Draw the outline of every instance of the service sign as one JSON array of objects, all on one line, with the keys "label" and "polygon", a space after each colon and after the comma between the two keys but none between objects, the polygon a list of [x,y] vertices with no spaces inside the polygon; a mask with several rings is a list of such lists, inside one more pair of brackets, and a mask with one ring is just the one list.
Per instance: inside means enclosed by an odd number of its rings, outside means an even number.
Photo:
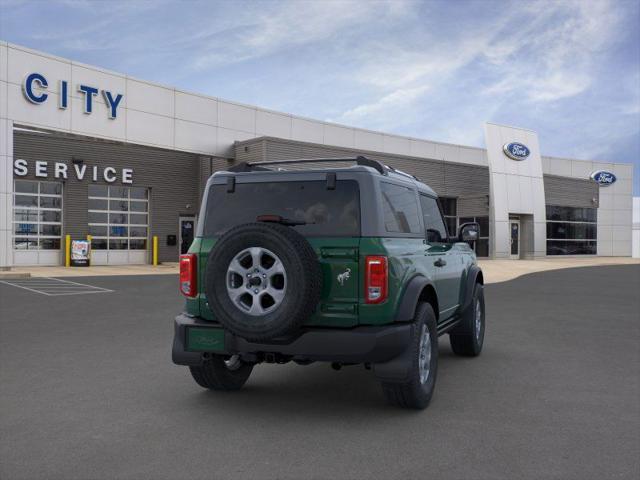
[{"label": "service sign", "polygon": [[609,186],[616,182],[617,178],[613,173],[602,170],[593,172],[589,177],[595,182],[601,186]]},{"label": "service sign", "polygon": [[505,155],[514,160],[519,161],[525,160],[530,154],[529,148],[522,144],[515,142],[504,144],[503,149]]}]

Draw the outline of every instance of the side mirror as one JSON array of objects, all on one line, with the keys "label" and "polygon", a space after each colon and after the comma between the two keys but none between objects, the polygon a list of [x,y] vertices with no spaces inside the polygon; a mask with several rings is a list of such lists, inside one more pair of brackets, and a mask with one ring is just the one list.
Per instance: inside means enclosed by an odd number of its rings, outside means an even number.
[{"label": "side mirror", "polygon": [[470,242],[477,241],[480,236],[480,227],[478,223],[473,222],[471,223],[465,223],[460,226],[458,236],[458,241],[465,242]]}]

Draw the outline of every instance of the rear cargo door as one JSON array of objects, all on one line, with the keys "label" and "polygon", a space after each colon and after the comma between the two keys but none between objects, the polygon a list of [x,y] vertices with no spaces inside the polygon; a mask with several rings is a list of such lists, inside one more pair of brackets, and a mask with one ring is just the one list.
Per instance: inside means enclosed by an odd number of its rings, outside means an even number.
[{"label": "rear cargo door", "polygon": [[359,271],[359,238],[342,237],[330,238],[322,237],[320,238],[307,238],[316,252],[321,266],[323,278],[323,286],[320,305],[316,313],[306,324],[311,325],[338,326],[348,327],[358,325],[358,300],[360,276]]}]

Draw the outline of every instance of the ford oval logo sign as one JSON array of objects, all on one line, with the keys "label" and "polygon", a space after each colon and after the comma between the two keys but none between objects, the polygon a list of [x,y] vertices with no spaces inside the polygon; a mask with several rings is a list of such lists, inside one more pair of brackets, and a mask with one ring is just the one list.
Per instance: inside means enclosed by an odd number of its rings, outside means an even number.
[{"label": "ford oval logo sign", "polygon": [[596,171],[591,174],[590,178],[598,184],[602,186],[607,186],[611,185],[616,182],[617,178],[613,173],[601,170],[600,171]]},{"label": "ford oval logo sign", "polygon": [[504,153],[510,158],[514,160],[521,161],[526,159],[530,154],[530,150],[524,144],[514,142],[503,145],[503,149]]}]

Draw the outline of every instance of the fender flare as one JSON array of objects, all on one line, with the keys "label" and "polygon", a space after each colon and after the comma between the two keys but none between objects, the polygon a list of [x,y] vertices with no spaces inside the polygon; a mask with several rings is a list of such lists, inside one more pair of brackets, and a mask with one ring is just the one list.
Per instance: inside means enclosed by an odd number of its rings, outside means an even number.
[{"label": "fender flare", "polygon": [[468,308],[471,303],[473,296],[474,289],[477,282],[479,275],[481,279],[480,283],[484,283],[483,280],[483,275],[480,267],[476,265],[472,265],[469,269],[467,273],[466,279],[465,286],[461,300],[461,304],[460,312],[465,312]]},{"label": "fender flare", "polygon": [[424,288],[429,285],[433,286],[431,281],[426,277],[422,275],[415,275],[409,282],[402,296],[397,309],[394,321],[397,322],[411,322],[414,318],[420,295]]}]

